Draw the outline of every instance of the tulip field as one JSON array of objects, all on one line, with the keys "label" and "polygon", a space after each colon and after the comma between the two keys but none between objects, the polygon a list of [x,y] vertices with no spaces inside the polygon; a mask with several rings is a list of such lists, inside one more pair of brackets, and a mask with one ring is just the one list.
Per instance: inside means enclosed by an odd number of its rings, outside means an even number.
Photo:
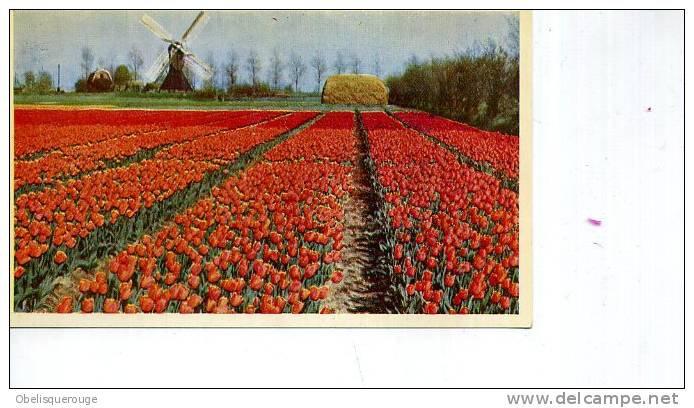
[{"label": "tulip field", "polygon": [[[14,112],[14,223],[13,298],[15,312],[104,313],[357,313],[334,298],[337,290],[344,292],[355,282],[382,290],[380,312],[416,314],[519,314],[519,207],[518,203],[519,137],[489,132],[421,112],[223,110],[193,111],[17,108]],[[367,243],[356,269],[353,264],[356,237]],[[370,210],[368,216],[354,213],[355,202]],[[359,223],[348,222],[356,217],[369,219]],[[349,294],[358,303],[359,293]]]}]

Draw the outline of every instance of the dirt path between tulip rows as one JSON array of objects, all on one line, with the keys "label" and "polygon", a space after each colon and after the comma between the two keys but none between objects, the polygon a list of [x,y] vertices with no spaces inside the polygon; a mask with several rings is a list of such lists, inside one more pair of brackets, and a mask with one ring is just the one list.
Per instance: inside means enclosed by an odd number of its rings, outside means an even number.
[{"label": "dirt path between tulip rows", "polygon": [[374,216],[377,206],[377,197],[371,186],[364,160],[368,154],[366,136],[358,126],[357,134],[358,140],[358,151],[352,174],[354,189],[347,199],[344,205],[345,216],[344,221],[343,249],[341,251],[341,260],[335,266],[345,274],[342,282],[335,284],[329,281],[330,293],[324,304],[336,313],[388,313],[387,282],[374,272],[382,255],[379,245],[380,233]]}]

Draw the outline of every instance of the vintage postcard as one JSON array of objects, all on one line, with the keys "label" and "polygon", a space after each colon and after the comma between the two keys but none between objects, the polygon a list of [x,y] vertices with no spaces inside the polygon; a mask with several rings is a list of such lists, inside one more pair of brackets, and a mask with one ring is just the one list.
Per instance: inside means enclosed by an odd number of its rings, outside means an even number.
[{"label": "vintage postcard", "polygon": [[140,10],[16,10],[11,13],[11,82],[12,209],[10,291],[11,327],[530,327],[532,322],[531,204],[531,12],[500,11]]}]

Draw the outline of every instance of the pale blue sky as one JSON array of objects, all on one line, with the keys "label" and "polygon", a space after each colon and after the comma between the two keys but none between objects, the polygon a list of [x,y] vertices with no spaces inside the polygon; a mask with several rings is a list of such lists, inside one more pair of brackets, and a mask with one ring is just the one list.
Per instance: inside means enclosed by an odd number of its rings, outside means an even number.
[{"label": "pale blue sky", "polygon": [[[339,49],[346,55],[357,55],[362,61],[362,73],[372,73],[375,57],[379,57],[383,76],[401,71],[405,62],[413,55],[423,58],[448,55],[489,38],[506,45],[508,28],[507,18],[516,13],[444,11],[208,11],[209,20],[189,46],[203,60],[208,61],[211,54],[217,65],[223,65],[230,49],[235,50],[241,58],[240,80],[247,81],[248,75],[242,64],[251,49],[259,53],[263,66],[260,78],[267,79],[270,55],[276,48],[286,61],[292,50],[303,56],[306,63],[319,49],[326,58],[331,72],[334,58]],[[62,87],[69,90],[80,75],[80,51],[83,46],[89,46],[95,54],[95,66],[100,60],[107,65],[126,63],[128,51],[133,47],[140,48],[144,57],[144,71],[165,45],[138,21],[142,14],[149,14],[178,39],[196,15],[197,11],[138,11],[16,11],[14,18],[14,39],[15,69],[18,75],[29,69],[37,71],[43,68],[56,76],[57,64],[61,64]],[[316,87],[314,77],[309,68],[300,86],[307,91]],[[284,82],[289,82],[285,71]]]}]

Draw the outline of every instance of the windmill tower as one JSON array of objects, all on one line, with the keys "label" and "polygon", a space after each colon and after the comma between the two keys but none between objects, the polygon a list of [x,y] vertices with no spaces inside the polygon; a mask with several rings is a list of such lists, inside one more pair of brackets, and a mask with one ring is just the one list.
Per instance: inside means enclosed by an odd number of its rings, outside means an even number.
[{"label": "windmill tower", "polygon": [[157,81],[166,71],[166,75],[160,87],[160,91],[179,91],[186,92],[194,90],[184,71],[187,66],[193,73],[204,80],[209,79],[212,75],[212,69],[188,49],[186,44],[192,39],[193,33],[197,32],[207,19],[206,14],[202,10],[177,42],[160,24],[146,14],[142,16],[141,21],[152,33],[163,41],[169,44],[166,50],[162,51],[145,74],[149,82]]}]

